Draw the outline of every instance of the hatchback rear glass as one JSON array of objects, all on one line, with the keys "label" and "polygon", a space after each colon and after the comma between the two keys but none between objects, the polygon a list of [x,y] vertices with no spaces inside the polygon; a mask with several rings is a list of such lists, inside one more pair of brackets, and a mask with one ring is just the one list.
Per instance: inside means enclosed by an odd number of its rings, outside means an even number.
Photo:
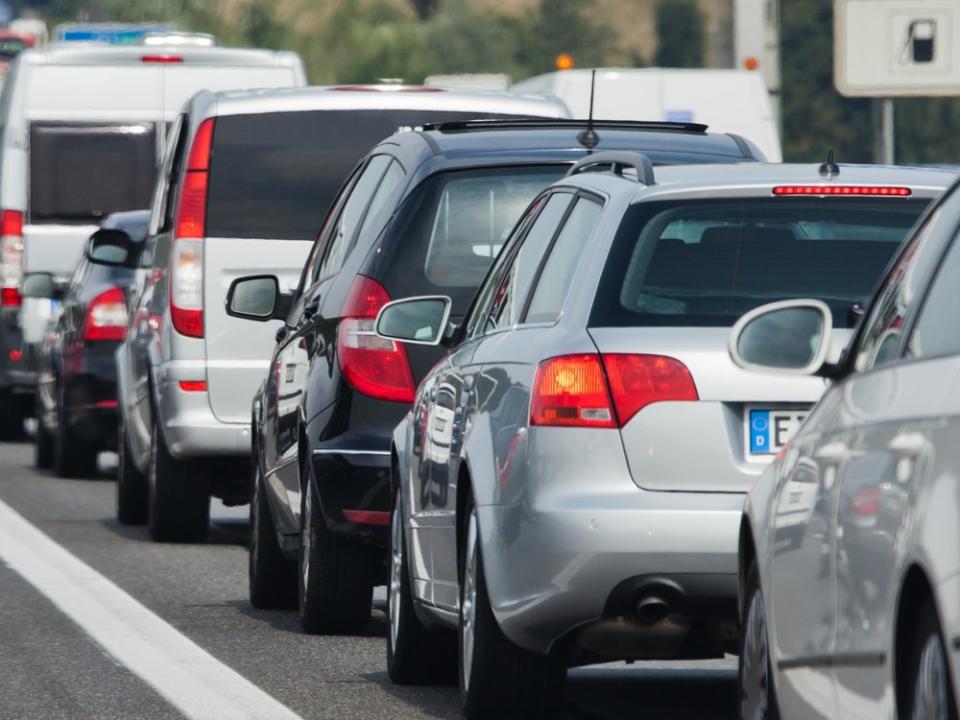
[{"label": "hatchback rear glass", "polygon": [[865,302],[897,248],[927,205],[927,200],[890,198],[835,198],[812,200],[793,198],[643,203],[633,206],[624,217],[606,265],[591,317],[591,326],[729,326],[750,309],[769,302],[793,298],[820,298],[831,307],[836,327],[849,327],[856,316],[849,311],[854,304]]},{"label": "hatchback rear glass", "polygon": [[30,213],[32,220],[77,221],[96,221],[113,212],[149,207],[157,170],[157,127],[152,123],[71,123],[33,122],[30,131]]},{"label": "hatchback rear glass", "polygon": [[353,166],[378,142],[402,128],[418,126],[424,123],[471,119],[484,114],[475,112],[433,112],[426,110],[317,110],[309,111],[220,116],[216,121],[207,212],[207,234],[212,237],[314,240],[321,227],[329,205]]},{"label": "hatchback rear glass", "polygon": [[564,173],[568,166],[559,164],[551,166],[515,166],[447,171],[433,175],[416,188],[407,200],[390,235],[391,240],[382,252],[383,282],[392,297],[437,293],[449,295],[454,299],[454,312],[463,312],[520,216],[535,196]]}]

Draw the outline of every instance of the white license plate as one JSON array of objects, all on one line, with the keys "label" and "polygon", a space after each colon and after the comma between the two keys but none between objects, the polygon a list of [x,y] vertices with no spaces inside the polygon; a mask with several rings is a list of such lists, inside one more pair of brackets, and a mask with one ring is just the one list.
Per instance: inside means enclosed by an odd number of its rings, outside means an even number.
[{"label": "white license plate", "polygon": [[754,407],[748,407],[745,414],[746,428],[746,441],[748,453],[752,455],[767,455],[779,452],[793,437],[808,414],[808,410],[800,410],[794,409],[784,410]]}]

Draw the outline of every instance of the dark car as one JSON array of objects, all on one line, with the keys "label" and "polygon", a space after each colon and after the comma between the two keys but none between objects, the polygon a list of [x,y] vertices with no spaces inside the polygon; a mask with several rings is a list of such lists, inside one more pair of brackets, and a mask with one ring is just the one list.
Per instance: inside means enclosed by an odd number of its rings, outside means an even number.
[{"label": "dark car", "polygon": [[[379,309],[394,297],[436,294],[452,297],[452,322],[462,317],[495,257],[529,202],[595,144],[598,149],[644,151],[655,164],[751,162],[764,159],[756,147],[739,137],[708,133],[702,125],[659,123],[597,123],[592,130],[582,121],[476,121],[443,124],[392,136],[371,151],[345,183],[312,250],[295,295],[281,295],[276,277],[252,276],[234,281],[228,294],[229,313],[253,319],[285,318],[265,383],[254,400],[252,437],[254,444],[250,597],[256,607],[299,606],[302,627],[308,632],[349,632],[367,626],[373,586],[385,582],[385,553],[391,501],[389,485],[391,431],[411,406],[418,382],[443,355],[437,348],[399,345],[376,337],[373,325]],[[424,519],[440,528],[449,518]],[[299,557],[299,573],[290,561]]]},{"label": "dark car", "polygon": [[87,250],[65,288],[57,288],[48,273],[39,273],[26,277],[24,294],[49,295],[60,301],[59,315],[49,326],[39,360],[37,403],[36,465],[41,468],[52,468],[59,476],[84,477],[95,474],[98,452],[116,449],[117,425],[117,408],[115,351],[125,336],[127,320],[127,292],[134,280],[136,269],[129,267],[99,264],[91,261],[91,251],[98,239],[121,230],[134,245],[142,245],[147,233],[149,210],[116,213],[109,215],[89,242]]}]

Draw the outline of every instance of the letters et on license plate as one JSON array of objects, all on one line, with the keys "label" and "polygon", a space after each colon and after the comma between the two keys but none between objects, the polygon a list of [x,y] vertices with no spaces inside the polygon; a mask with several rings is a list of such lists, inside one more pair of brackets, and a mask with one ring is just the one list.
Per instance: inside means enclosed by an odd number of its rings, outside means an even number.
[{"label": "letters et on license plate", "polygon": [[785,446],[793,437],[808,414],[807,410],[777,410],[753,408],[748,410],[748,448],[750,453],[756,455],[774,454]]}]

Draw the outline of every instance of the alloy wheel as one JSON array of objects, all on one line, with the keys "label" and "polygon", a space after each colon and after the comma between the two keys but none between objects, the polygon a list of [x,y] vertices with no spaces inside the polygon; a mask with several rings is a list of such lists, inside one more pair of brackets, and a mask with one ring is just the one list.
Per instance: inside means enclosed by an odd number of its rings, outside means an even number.
[{"label": "alloy wheel", "polygon": [[762,596],[757,590],[752,596],[744,631],[741,678],[741,720],[762,720],[767,717],[768,709],[769,685],[770,681],[767,636]]},{"label": "alloy wheel", "polygon": [[947,673],[943,649],[938,635],[934,634],[929,637],[921,653],[914,690],[912,720],[943,720],[950,717],[948,704]]},{"label": "alloy wheel", "polygon": [[478,577],[477,523],[475,509],[469,517],[466,537],[464,573],[461,606],[461,661],[464,689],[468,691],[471,676],[475,633]]}]

